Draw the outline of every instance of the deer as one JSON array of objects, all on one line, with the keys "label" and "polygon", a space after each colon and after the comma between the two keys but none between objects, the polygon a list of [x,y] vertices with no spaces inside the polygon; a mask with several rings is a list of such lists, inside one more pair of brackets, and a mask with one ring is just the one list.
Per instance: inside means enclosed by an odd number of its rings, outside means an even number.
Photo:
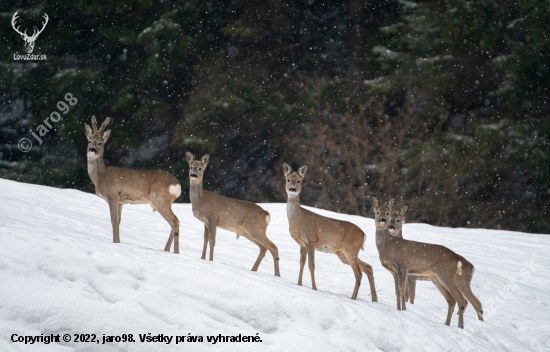
[{"label": "deer", "polygon": [[273,254],[275,275],[280,277],[278,247],[269,240],[266,234],[267,227],[270,221],[270,214],[258,205],[251,202],[225,197],[204,189],[203,184],[204,173],[210,161],[209,154],[205,155],[199,160],[195,160],[195,156],[191,152],[186,152],[186,160],[189,164],[190,192],[193,215],[204,224],[204,244],[201,259],[205,260],[208,245],[210,245],[209,261],[214,261],[214,249],[216,241],[216,231],[218,227],[235,233],[238,238],[243,237],[260,247],[260,253],[251,271],[257,271],[268,249]]},{"label": "deer", "polygon": [[328,253],[334,253],[343,263],[351,266],[356,280],[351,299],[356,300],[361,282],[363,272],[367,275],[370,286],[372,302],[378,301],[373,274],[373,267],[357,258],[359,251],[364,249],[364,243],[366,239],[365,233],[356,225],[350,222],[325,217],[300,207],[299,195],[302,189],[303,181],[307,171],[306,164],[294,172],[288,164],[284,163],[283,168],[285,179],[285,187],[287,194],[287,215],[289,223],[289,231],[292,237],[300,245],[300,267],[298,285],[302,285],[303,272],[307,255],[313,290],[317,290],[314,273],[315,267],[315,250]]},{"label": "deer", "polygon": [[[425,278],[420,276],[408,275],[407,278],[407,282],[405,292],[405,301],[414,304],[416,287],[416,281],[419,280],[429,281],[430,279],[429,278]],[[400,232],[392,236],[399,238],[403,238],[402,236],[402,232]]]},{"label": "deer", "polygon": [[88,173],[96,189],[96,195],[105,200],[109,204],[113,234],[113,243],[120,243],[119,228],[123,204],[150,204],[154,212],[158,211],[171,227],[171,232],[164,250],[169,252],[173,241],[174,243],[174,253],[179,254],[179,221],[171,209],[171,204],[181,195],[181,186],[176,177],[166,171],[156,170],[138,170],[105,165],[103,158],[105,145],[111,134],[111,129],[104,131],[111,119],[108,116],[98,130],[96,116],[92,116],[92,128],[85,123],[85,132],[88,142],[87,151]]},{"label": "deer", "polygon": [[18,10],[13,15],[11,23],[13,28],[17,33],[21,35],[21,36],[24,41],[25,48],[28,54],[31,54],[34,48],[37,37],[42,33],[46,26],[49,21],[49,17],[45,13],[43,17],[45,21],[44,21],[42,25],[42,29],[33,31],[33,35],[28,36],[26,32],[21,32],[17,26],[16,28],[16,22],[18,18]]},{"label": "deer", "polygon": [[407,275],[418,276],[430,279],[447,301],[448,305],[448,312],[445,324],[449,327],[456,302],[460,308],[458,312],[459,318],[458,327],[464,329],[463,313],[469,301],[477,312],[479,321],[483,321],[482,305],[472,291],[470,285],[475,270],[473,265],[463,257],[444,246],[407,240],[397,236],[402,232],[403,221],[410,207],[406,205],[400,210],[394,212],[395,198],[389,199],[391,201],[380,204],[377,198],[373,195],[372,202],[375,213],[376,243],[382,265],[391,272],[394,277],[398,310],[406,310],[405,297],[405,292],[407,280]]}]

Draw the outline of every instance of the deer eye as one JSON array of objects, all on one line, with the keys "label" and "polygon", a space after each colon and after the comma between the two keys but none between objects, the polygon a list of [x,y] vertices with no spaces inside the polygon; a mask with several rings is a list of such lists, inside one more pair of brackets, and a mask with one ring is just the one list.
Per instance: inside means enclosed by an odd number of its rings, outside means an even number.
[{"label": "deer eye", "polygon": [[300,183],[300,181],[297,181],[297,183]]},{"label": "deer eye", "polygon": [[379,214],[379,212],[376,213]]},{"label": "deer eye", "polygon": [[388,215],[389,215],[389,213],[385,214]]},{"label": "deer eye", "polygon": [[199,168],[199,171],[203,169]]},{"label": "deer eye", "polygon": [[400,220],[397,220],[397,222],[400,222]]},{"label": "deer eye", "polygon": [[290,182],[289,178],[287,181],[288,182]]},{"label": "deer eye", "polygon": [[98,145],[102,145],[102,143],[98,143]]}]

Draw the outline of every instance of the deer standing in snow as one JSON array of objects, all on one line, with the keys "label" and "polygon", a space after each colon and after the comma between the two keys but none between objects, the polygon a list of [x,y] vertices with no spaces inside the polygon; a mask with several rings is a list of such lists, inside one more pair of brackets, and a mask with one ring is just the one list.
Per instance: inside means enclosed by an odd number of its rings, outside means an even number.
[{"label": "deer standing in snow", "polygon": [[366,274],[368,278],[373,302],[377,301],[375,286],[372,267],[358,258],[358,253],[363,248],[366,236],[358,226],[349,222],[329,218],[319,215],[301,207],[299,201],[299,196],[307,169],[305,165],[299,168],[297,172],[293,172],[292,168],[286,162],[283,166],[285,178],[286,190],[288,196],[287,205],[287,214],[289,222],[289,230],[292,237],[300,246],[300,268],[298,285],[302,285],[303,271],[307,254],[312,283],[312,289],[317,290],[314,277],[315,261],[315,250],[336,254],[343,263],[351,266],[356,279],[355,287],[351,298],[356,300],[362,277],[362,272]]},{"label": "deer standing in snow", "polygon": [[88,140],[87,154],[88,166],[88,173],[96,189],[96,195],[106,200],[109,205],[110,209],[114,243],[120,243],[119,228],[121,217],[122,204],[150,204],[154,211],[158,211],[171,226],[170,236],[164,250],[169,252],[171,245],[174,240],[174,253],[179,253],[179,221],[171,209],[171,204],[181,195],[181,187],[179,182],[174,176],[167,172],[158,170],[138,170],[116,167],[106,166],[103,161],[104,147],[111,134],[111,130],[104,131],[110,120],[108,116],[98,130],[95,115],[92,119],[93,130],[87,123],[85,127],[85,133]]},{"label": "deer standing in snow", "polygon": [[237,233],[237,239],[241,236],[246,238],[255,244],[260,248],[260,253],[251,271],[257,271],[262,260],[267,250],[271,252],[274,260],[275,276],[280,276],[278,247],[266,237],[266,230],[270,220],[270,214],[259,206],[251,202],[225,197],[203,189],[203,178],[205,170],[209,162],[209,155],[203,156],[201,160],[196,160],[193,154],[186,152],[186,159],[190,167],[189,173],[190,181],[190,198],[194,216],[204,223],[204,244],[201,259],[206,259],[207,244],[210,244],[210,251],[209,260],[213,261],[217,227]]},{"label": "deer standing in snow", "polygon": [[406,310],[405,299],[405,291],[407,279],[407,275],[429,277],[447,301],[448,305],[448,314],[445,324],[450,325],[455,303],[459,304],[459,328],[464,328],[463,314],[468,302],[472,304],[477,313],[479,320],[483,320],[482,306],[480,302],[471,290],[470,283],[475,270],[473,265],[464,258],[444,246],[407,240],[397,236],[402,232],[403,220],[408,211],[408,204],[399,211],[392,211],[395,204],[395,198],[381,205],[375,196],[372,201],[375,214],[376,236],[376,243],[382,265],[394,275],[398,310]]}]

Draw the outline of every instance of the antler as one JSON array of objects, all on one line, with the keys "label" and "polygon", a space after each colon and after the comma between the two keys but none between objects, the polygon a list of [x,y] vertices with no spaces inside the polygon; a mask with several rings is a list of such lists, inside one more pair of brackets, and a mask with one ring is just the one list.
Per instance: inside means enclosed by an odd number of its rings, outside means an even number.
[{"label": "antler", "polygon": [[107,126],[110,120],[110,117],[107,117],[101,126],[98,132],[98,133],[102,133]]},{"label": "antler", "polygon": [[22,36],[27,37],[29,36],[26,33],[26,29],[24,33],[22,33],[18,28],[20,27],[16,27],[15,24],[18,18],[18,11],[16,11],[13,16],[12,19],[11,23],[13,28],[16,32]]},{"label": "antler", "polygon": [[109,118],[108,116],[98,130],[97,125],[97,121],[95,115],[93,115],[92,118],[92,122],[93,134],[99,133],[101,134],[105,129],[110,121],[110,116]]},{"label": "antler", "polygon": [[44,21],[43,25],[42,29],[37,31],[37,30],[34,31],[32,37],[30,38],[37,38],[40,33],[44,30],[46,26],[49,21],[49,18],[46,13],[44,14],[45,22]]},{"label": "antler", "polygon": [[92,118],[92,126],[94,135],[96,133],[98,129],[97,128],[97,123],[95,115],[93,115]]}]

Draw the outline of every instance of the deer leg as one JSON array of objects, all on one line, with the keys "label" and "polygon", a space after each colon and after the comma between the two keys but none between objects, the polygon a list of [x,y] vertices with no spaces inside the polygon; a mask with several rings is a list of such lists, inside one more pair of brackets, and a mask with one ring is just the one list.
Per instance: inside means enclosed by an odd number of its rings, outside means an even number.
[{"label": "deer leg", "polygon": [[264,257],[267,250],[267,248],[262,244],[258,241],[247,234],[245,233],[240,233],[240,235],[248,239],[253,243],[254,243],[260,248],[260,252],[256,261],[251,270],[252,271],[257,271]]},{"label": "deer leg", "polygon": [[432,281],[444,297],[446,300],[448,304],[448,313],[445,325],[450,326],[450,324],[456,301],[449,291],[434,277],[432,277]]},{"label": "deer leg", "polygon": [[458,327],[463,329],[464,327],[463,314],[466,307],[467,302],[456,285],[454,281],[454,276],[449,275],[450,278],[444,281],[441,276],[436,277],[445,287],[451,294],[458,304],[459,311],[458,309],[459,320]]},{"label": "deer leg", "polygon": [[216,235],[216,231],[217,229],[215,224],[209,223],[208,227],[209,233],[210,256],[209,259],[211,261],[213,261],[214,255],[214,251]]},{"label": "deer leg", "polygon": [[393,276],[394,277],[395,291],[397,303],[397,310],[401,310],[401,302],[399,288],[399,280],[398,276],[397,269],[394,265],[386,262],[382,262],[382,264]]},{"label": "deer leg", "polygon": [[207,247],[209,239],[208,227],[205,224],[204,227],[204,243],[203,250],[202,254],[201,259],[205,260],[206,256]]},{"label": "deer leg", "polygon": [[374,279],[373,274],[373,270],[372,266],[362,261],[358,258],[357,259],[358,265],[362,272],[365,273],[368,279],[371,292],[372,302],[377,302],[377,296]]},{"label": "deer leg", "polygon": [[165,251],[170,251],[170,247],[173,240],[174,242],[174,253],[179,255],[179,221],[171,209],[171,203],[163,206],[159,204],[155,204],[155,207],[157,210],[170,225],[171,227],[171,232],[167,243],[165,247]]},{"label": "deer leg", "polygon": [[302,282],[303,272],[306,260],[306,256],[307,252],[306,247],[302,246],[300,246],[300,269],[299,274],[298,285],[302,286]]},{"label": "deer leg", "polygon": [[395,290],[397,305],[397,310],[402,310],[401,305],[401,298],[399,286],[399,276],[397,272],[393,273],[392,273],[394,277]]},{"label": "deer leg", "polygon": [[308,265],[311,276],[312,284],[312,288],[317,291],[317,288],[315,282],[314,274],[315,266],[315,257],[314,259],[315,254],[315,250],[313,245],[308,244],[307,248],[308,260]]},{"label": "deer leg", "polygon": [[470,278],[462,276],[457,276],[455,280],[456,284],[458,288],[462,294],[472,305],[476,311],[479,320],[483,322],[483,312],[481,303],[473,293],[471,290],[470,284],[471,276]]},{"label": "deer leg", "polygon": [[411,275],[408,275],[407,280],[406,297],[406,301],[410,301],[411,304],[414,304],[415,292],[416,281],[416,277]]},{"label": "deer leg", "polygon": [[357,297],[358,293],[361,283],[362,277],[362,273],[360,268],[358,264],[358,260],[357,256],[349,253],[344,253],[345,256],[354,273],[356,280],[356,281],[353,293],[351,297],[354,301]]},{"label": "deer leg", "polygon": [[123,203],[119,203],[118,206],[118,224],[120,227],[121,219],[121,213],[123,205]]},{"label": "deer leg", "polygon": [[119,228],[119,208],[118,199],[113,200],[109,201],[110,212],[113,231],[113,243],[120,243]]},{"label": "deer leg", "polygon": [[266,229],[264,229],[252,234],[248,233],[250,237],[244,236],[253,242],[257,244],[260,248],[260,254],[252,270],[252,271],[256,271],[260,264],[263,259],[266,252],[266,249],[269,250],[273,257],[274,263],[275,276],[280,276],[279,265],[279,257],[278,250],[277,246],[268,239],[265,233]]},{"label": "deer leg", "polygon": [[405,296],[405,292],[407,280],[407,268],[403,266],[399,266],[398,269],[399,289],[401,304],[401,310],[406,310]]},{"label": "deer leg", "polygon": [[269,250],[273,257],[274,262],[274,266],[275,276],[276,276],[280,277],[279,260],[279,258],[278,247],[266,237],[265,236],[264,245]]},{"label": "deer leg", "polygon": [[260,248],[260,252],[258,257],[254,265],[253,266],[251,271],[257,271],[264,257],[267,250],[264,246],[258,243],[257,243]]}]

